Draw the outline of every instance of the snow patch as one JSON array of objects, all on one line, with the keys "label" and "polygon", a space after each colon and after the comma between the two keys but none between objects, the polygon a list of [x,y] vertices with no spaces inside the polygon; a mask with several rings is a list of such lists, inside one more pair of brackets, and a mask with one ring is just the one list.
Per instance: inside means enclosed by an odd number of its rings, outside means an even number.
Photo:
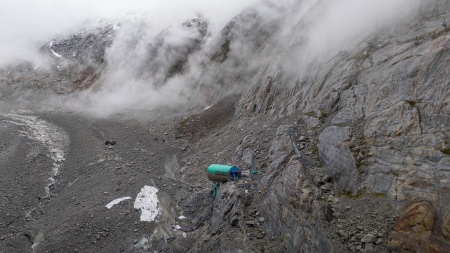
[{"label": "snow patch", "polygon": [[54,43],[54,41],[53,41],[51,42],[50,42],[49,46],[50,52],[51,50],[52,55],[58,58],[62,58],[62,57],[61,55],[57,53],[52,49],[51,48]]},{"label": "snow patch", "polygon": [[175,225],[171,227],[175,230],[180,230],[181,228],[181,226],[177,225]]},{"label": "snow patch", "polygon": [[123,198],[119,198],[114,200],[110,202],[106,205],[106,208],[111,209],[114,205],[118,204],[123,201],[126,200],[131,199],[131,197],[121,197]]},{"label": "snow patch", "polygon": [[53,56],[57,57],[58,58],[62,58],[62,56],[54,51],[55,50],[50,49]]},{"label": "snow patch", "polygon": [[186,219],[186,217],[182,215],[181,215],[177,218],[181,220]]},{"label": "snow patch", "polygon": [[117,23],[113,25],[113,30],[117,30],[121,28],[119,23]]},{"label": "snow patch", "polygon": [[26,135],[30,139],[38,141],[48,152],[47,156],[53,160],[50,176],[46,188],[45,186],[46,196],[50,196],[50,187],[56,182],[55,178],[59,173],[65,159],[65,152],[69,145],[69,138],[62,129],[45,121],[40,119],[36,116],[30,116],[11,114],[6,114],[5,116],[11,119],[10,123],[25,127],[25,130],[20,132]]},{"label": "snow patch", "polygon": [[158,208],[159,202],[158,198],[156,194],[158,191],[158,189],[154,187],[150,186],[144,186],[138,194],[135,201],[134,206],[135,209],[141,209],[141,213],[140,220],[143,221],[154,221],[158,214],[159,214],[159,210]]}]

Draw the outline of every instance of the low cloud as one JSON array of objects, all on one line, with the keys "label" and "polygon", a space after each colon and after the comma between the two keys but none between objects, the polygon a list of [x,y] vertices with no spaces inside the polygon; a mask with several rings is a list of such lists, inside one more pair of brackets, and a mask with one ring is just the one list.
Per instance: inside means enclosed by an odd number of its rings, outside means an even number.
[{"label": "low cloud", "polygon": [[416,11],[421,0],[379,0],[375,1],[367,0],[337,0],[335,1],[328,1],[326,6],[321,5],[322,9],[320,12],[316,12],[317,18],[312,20],[313,23],[308,34],[307,51],[314,57],[331,57],[341,50],[352,50],[369,37],[377,34],[381,31],[393,31],[398,24],[404,20],[410,20],[412,12]]},{"label": "low cloud", "polygon": [[[145,110],[160,106],[176,106],[189,102],[187,94],[195,90],[195,82],[223,89],[222,94],[240,85],[233,83],[238,77],[245,81],[254,81],[252,76],[285,53],[284,66],[295,74],[314,63],[326,62],[344,50],[350,51],[361,46],[381,32],[388,34],[399,24],[410,21],[424,0],[264,0],[231,0],[226,2],[215,0],[175,0],[161,1],[137,0],[125,2],[117,0],[81,1],[63,3],[55,0],[43,0],[38,3],[18,0],[13,2],[0,4],[0,10],[6,10],[6,15],[0,15],[3,34],[0,38],[0,66],[19,60],[40,61],[40,57],[36,50],[45,43],[101,21],[121,23],[112,44],[107,50],[105,58],[108,66],[102,73],[100,86],[63,98],[65,106],[78,110],[94,112],[99,115],[105,115],[126,110]],[[203,65],[213,58],[210,48],[221,47],[224,38],[230,39],[228,58],[219,64]],[[246,13],[253,17],[258,17],[258,21],[242,19],[229,34],[220,34],[229,21],[249,6],[254,8]],[[207,34],[198,31],[196,23],[188,27],[182,23],[196,16],[207,23]]]},{"label": "low cloud", "polygon": [[88,0],[69,1],[47,0],[36,1],[20,0],[13,1],[0,1],[0,66],[18,61],[29,60],[38,60],[39,56],[37,52],[40,46],[58,36],[74,32],[86,25],[94,23],[100,20],[121,20],[134,17],[141,18],[149,25],[149,34],[155,35],[169,25],[180,23],[198,13],[202,13],[213,22],[210,28],[218,30],[230,19],[248,5],[257,1],[255,0],[232,0],[224,2],[217,0],[168,0],[164,1],[150,0],[134,0],[130,1],[114,0],[98,0],[94,1]]}]

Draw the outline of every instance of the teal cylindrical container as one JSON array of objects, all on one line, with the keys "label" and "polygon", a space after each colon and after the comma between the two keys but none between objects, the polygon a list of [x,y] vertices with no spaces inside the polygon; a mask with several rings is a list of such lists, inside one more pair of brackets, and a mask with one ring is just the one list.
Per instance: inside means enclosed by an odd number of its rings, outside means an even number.
[{"label": "teal cylindrical container", "polygon": [[215,164],[211,164],[207,169],[207,175],[209,180],[214,181],[223,182],[227,182],[228,180],[232,180],[240,178],[241,172],[240,174],[239,168],[235,166],[225,165]]}]

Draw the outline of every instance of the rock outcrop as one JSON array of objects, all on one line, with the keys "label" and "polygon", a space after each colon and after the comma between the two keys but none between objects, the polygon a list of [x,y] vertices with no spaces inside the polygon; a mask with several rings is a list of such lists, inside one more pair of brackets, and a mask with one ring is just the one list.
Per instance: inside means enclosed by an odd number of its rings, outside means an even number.
[{"label": "rock outcrop", "polygon": [[144,80],[154,80],[156,86],[162,86],[166,80],[176,75],[187,72],[187,63],[191,55],[200,49],[208,33],[208,23],[203,17],[197,17],[186,21],[180,25],[167,28],[160,33],[150,42],[145,50],[146,55],[138,65],[132,67],[137,67],[135,76]]},{"label": "rock outcrop", "polygon": [[[278,61],[260,72],[266,74],[251,85],[244,94],[237,111],[247,111],[272,115],[276,118],[293,117],[299,114],[316,117],[321,124],[315,128],[319,135],[319,156],[326,173],[331,176],[342,192],[349,190],[354,193],[362,189],[388,195],[401,215],[389,242],[391,246],[402,251],[417,248],[412,238],[420,238],[422,252],[445,252],[449,242],[437,238],[445,238],[447,230],[442,228],[450,196],[446,192],[449,186],[450,166],[448,153],[450,128],[448,74],[450,70],[450,36],[447,29],[438,26],[439,16],[445,14],[449,5],[448,1],[438,1],[435,6],[422,6],[422,11],[416,20],[401,26],[387,38],[360,46],[359,51],[342,53],[329,62],[308,68],[308,75],[303,70],[295,75],[288,77],[277,71],[270,73],[269,69],[277,69]],[[421,45],[414,45],[413,40],[419,34]],[[284,79],[296,84],[289,88]],[[417,30],[410,30],[408,26],[416,26]],[[360,147],[358,151],[351,148]]]},{"label": "rock outcrop", "polygon": [[277,171],[272,181],[264,186],[260,191],[264,192],[262,203],[261,211],[266,218],[271,236],[281,238],[285,244],[287,252],[294,252],[298,251],[305,252],[331,252],[333,248],[331,243],[325,234],[322,229],[320,216],[317,199],[319,196],[319,191],[304,172],[305,168],[295,159],[291,159],[284,169]]}]

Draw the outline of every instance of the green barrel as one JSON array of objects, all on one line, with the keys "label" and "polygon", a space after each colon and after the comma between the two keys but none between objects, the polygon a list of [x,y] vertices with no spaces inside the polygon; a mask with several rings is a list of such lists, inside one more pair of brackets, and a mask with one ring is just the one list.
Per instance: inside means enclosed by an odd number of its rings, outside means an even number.
[{"label": "green barrel", "polygon": [[235,166],[225,165],[216,164],[212,164],[207,168],[207,172],[208,178],[211,181],[226,182],[231,179],[235,179],[240,178],[240,173],[239,168]]}]

